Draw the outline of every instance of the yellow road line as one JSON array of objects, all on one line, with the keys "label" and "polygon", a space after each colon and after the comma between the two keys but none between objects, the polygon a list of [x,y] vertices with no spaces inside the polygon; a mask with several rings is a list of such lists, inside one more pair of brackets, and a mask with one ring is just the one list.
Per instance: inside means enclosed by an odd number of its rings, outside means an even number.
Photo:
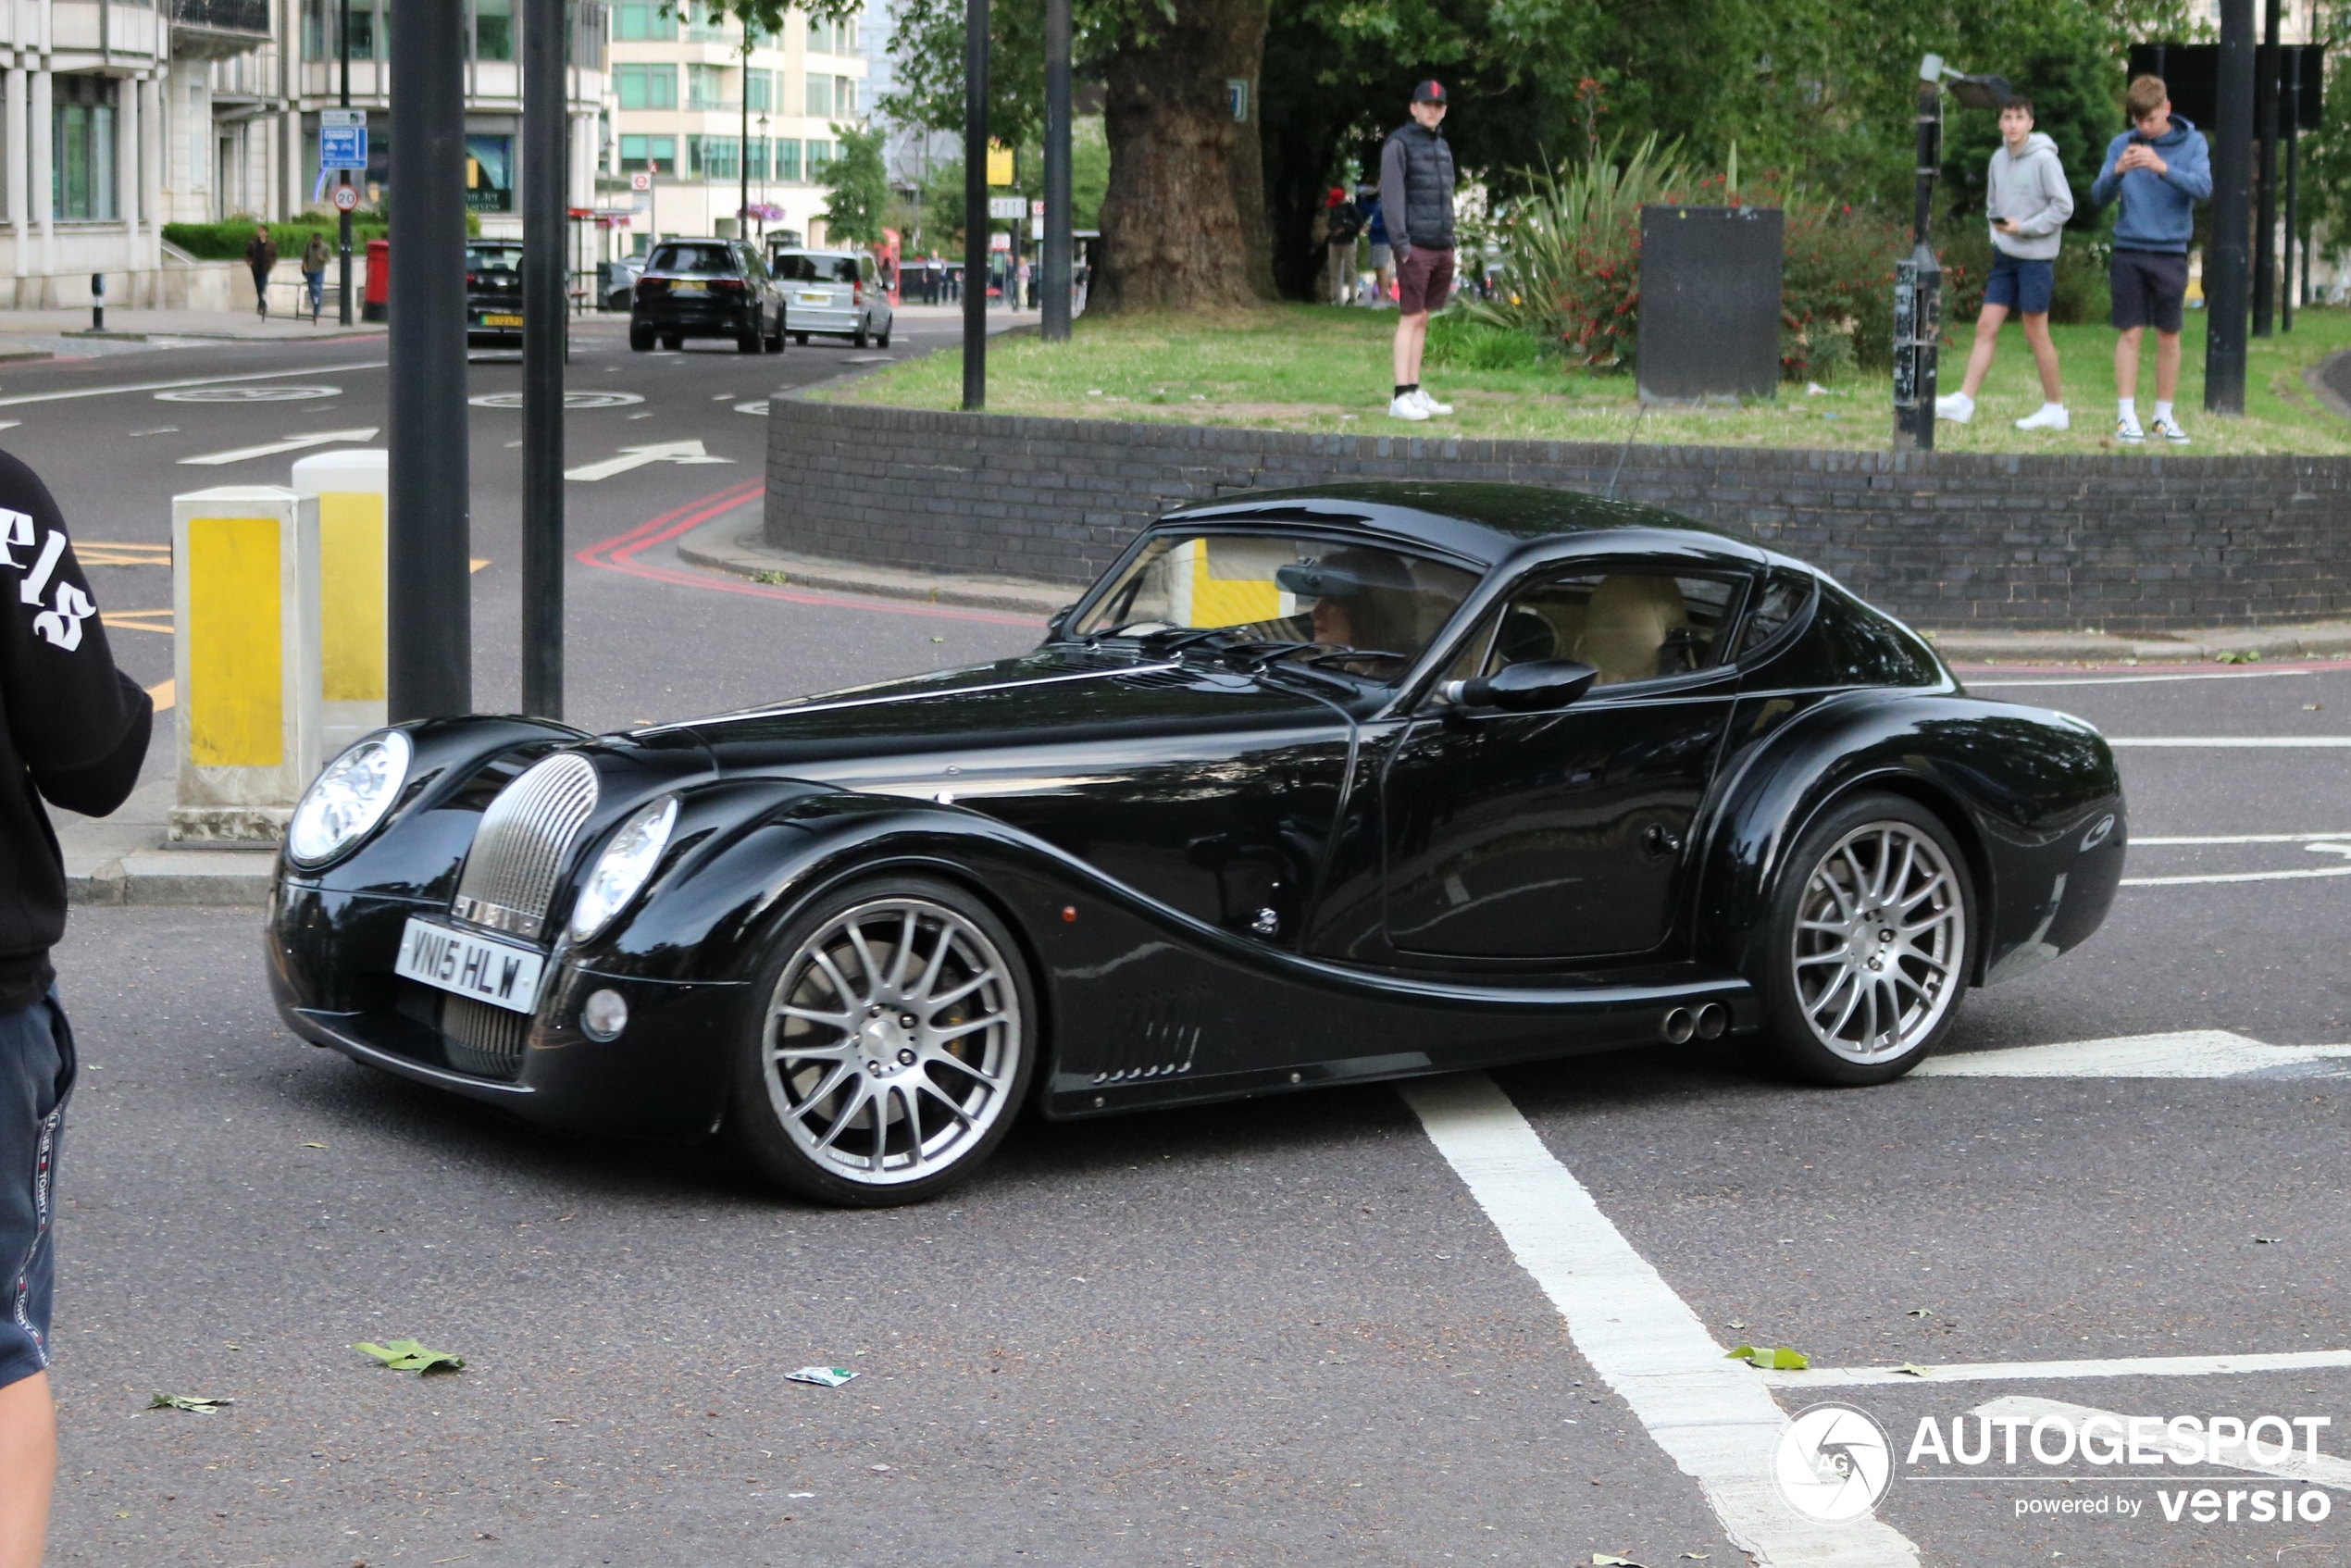
[{"label": "yellow road line", "polygon": [[154,703],[154,711],[159,714],[172,709],[176,702],[176,678],[168,678],[155,686],[146,689]]}]

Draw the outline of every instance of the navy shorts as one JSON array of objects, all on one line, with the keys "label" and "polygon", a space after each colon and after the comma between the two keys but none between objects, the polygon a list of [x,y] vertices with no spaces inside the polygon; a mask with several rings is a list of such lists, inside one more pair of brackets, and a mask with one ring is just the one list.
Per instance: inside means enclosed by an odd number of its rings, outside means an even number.
[{"label": "navy shorts", "polygon": [[2188,258],[2185,254],[2118,249],[2112,253],[2109,274],[2112,306],[2111,321],[2115,329],[2125,330],[2152,325],[2160,333],[2179,333],[2183,329],[2184,299],[2188,280]]},{"label": "navy shorts", "polygon": [[2019,258],[1996,250],[1995,258],[1986,284],[1983,304],[2002,305],[2020,315],[2044,315],[2050,311],[2054,287],[2054,261]]},{"label": "navy shorts", "polygon": [[0,1388],[45,1371],[50,1360],[49,1334],[55,1276],[56,1173],[64,1114],[77,1069],[70,1028],[53,991],[47,1001],[0,1017],[0,1269],[5,1269],[6,1304],[0,1311]]}]

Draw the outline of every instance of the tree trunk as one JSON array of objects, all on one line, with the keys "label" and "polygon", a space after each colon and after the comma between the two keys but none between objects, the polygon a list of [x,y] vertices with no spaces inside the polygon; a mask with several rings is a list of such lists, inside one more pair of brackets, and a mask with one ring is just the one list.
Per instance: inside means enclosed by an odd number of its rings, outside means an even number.
[{"label": "tree trunk", "polygon": [[[1111,152],[1110,183],[1100,213],[1104,246],[1101,275],[1089,291],[1088,311],[1108,312],[1246,305],[1275,297],[1263,195],[1258,93],[1269,0],[1176,0],[1173,20],[1153,6],[1138,6],[1152,31],[1147,42],[1126,41],[1109,56],[1104,123]],[[1245,82],[1246,118],[1234,118],[1228,82]]]}]

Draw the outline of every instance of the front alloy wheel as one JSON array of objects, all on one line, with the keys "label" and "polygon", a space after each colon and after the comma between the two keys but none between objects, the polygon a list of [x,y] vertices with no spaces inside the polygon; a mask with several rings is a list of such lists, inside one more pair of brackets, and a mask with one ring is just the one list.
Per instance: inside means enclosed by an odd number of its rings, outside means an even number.
[{"label": "front alloy wheel", "polygon": [[1925,1057],[1946,1034],[1967,987],[1970,890],[1963,855],[1934,815],[1905,798],[1872,795],[1835,811],[1807,832],[1790,860],[1773,904],[1766,997],[1772,1038],[1784,1063],[1800,1076],[1829,1084],[1872,1084],[1897,1077]]},{"label": "front alloy wheel", "polygon": [[738,1078],[730,1131],[740,1151],[766,1177],[806,1197],[861,1207],[919,1201],[966,1177],[1007,1132],[1032,1073],[1034,1010],[1027,971],[1009,933],[986,906],[956,888],[924,878],[865,883],[822,902],[790,926],[770,967],[759,1036]]}]

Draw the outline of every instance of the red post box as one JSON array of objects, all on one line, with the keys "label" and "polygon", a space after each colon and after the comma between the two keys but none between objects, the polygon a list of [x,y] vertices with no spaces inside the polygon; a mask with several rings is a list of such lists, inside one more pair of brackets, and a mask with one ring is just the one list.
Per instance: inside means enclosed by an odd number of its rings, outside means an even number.
[{"label": "red post box", "polygon": [[362,319],[372,322],[388,321],[390,286],[389,239],[377,238],[366,241],[367,275],[363,297]]}]

